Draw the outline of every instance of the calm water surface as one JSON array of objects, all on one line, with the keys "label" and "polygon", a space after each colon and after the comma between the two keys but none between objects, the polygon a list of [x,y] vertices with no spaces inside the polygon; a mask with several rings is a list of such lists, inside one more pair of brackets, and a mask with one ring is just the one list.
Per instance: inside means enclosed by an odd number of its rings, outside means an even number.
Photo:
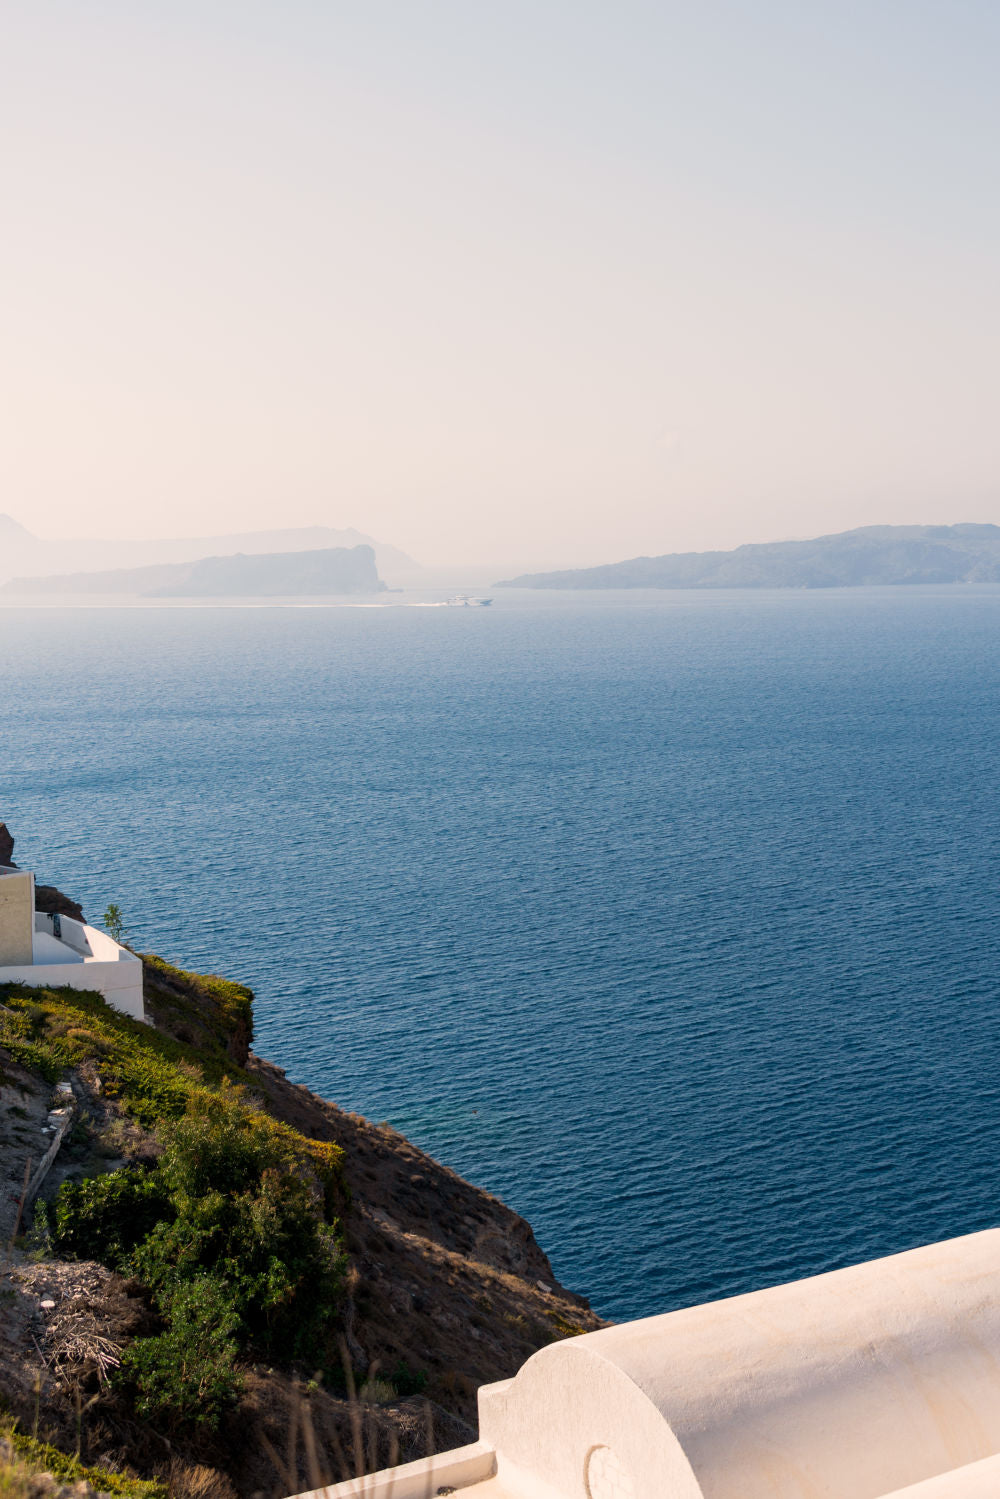
[{"label": "calm water surface", "polygon": [[398,1128],[529,1217],[559,1276],[611,1317],[631,1317],[784,1280],[1000,1222],[1000,801],[1000,590],[960,588],[765,594],[504,595],[491,610],[0,610],[1,810],[18,836],[18,856],[100,913],[110,899],[123,905],[134,941],[185,965],[241,977],[258,991],[258,1048],[321,1093]]}]

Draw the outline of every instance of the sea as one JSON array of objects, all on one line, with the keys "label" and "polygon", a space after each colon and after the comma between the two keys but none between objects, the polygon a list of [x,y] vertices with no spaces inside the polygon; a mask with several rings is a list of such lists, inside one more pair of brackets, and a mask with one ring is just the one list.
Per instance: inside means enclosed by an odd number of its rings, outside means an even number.
[{"label": "sea", "polygon": [[528,1218],[558,1277],[611,1319],[635,1318],[808,1275],[1000,1223],[1000,588],[954,586],[815,591],[538,593],[499,590],[490,609],[426,608],[406,595],[383,607],[6,608],[0,611],[0,813],[17,837],[16,859],[81,900],[91,920],[117,901],[133,944],[186,967],[239,978],[256,991],[257,1049],[320,1094],[398,1130]]}]

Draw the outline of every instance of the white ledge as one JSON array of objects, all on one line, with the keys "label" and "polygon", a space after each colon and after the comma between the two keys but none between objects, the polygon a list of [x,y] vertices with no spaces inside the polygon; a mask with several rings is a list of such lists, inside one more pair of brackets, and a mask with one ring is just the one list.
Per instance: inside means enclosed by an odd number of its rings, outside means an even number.
[{"label": "white ledge", "polygon": [[482,1480],[489,1480],[496,1471],[496,1458],[492,1449],[481,1441],[449,1452],[418,1460],[366,1477],[354,1478],[300,1495],[296,1499],[428,1499],[442,1490],[468,1491],[481,1486]]}]

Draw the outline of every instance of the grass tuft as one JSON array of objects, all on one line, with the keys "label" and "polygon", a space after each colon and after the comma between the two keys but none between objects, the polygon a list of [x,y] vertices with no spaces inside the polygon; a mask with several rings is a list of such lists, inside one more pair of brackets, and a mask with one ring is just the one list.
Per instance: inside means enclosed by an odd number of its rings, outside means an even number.
[{"label": "grass tuft", "polygon": [[[85,1465],[76,1458],[18,1429],[17,1424],[6,1420],[0,1427],[0,1435],[23,1467],[32,1472],[50,1472],[56,1480],[69,1484],[86,1481],[98,1491],[127,1499],[169,1499],[167,1487],[160,1483]],[[0,1468],[0,1494],[16,1495],[21,1480],[17,1465],[8,1463],[6,1476]]]}]

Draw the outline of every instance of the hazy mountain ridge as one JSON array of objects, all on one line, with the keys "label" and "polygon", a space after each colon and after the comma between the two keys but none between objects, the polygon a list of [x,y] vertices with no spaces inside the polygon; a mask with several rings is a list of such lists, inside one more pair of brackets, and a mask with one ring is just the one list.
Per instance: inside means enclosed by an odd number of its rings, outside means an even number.
[{"label": "hazy mountain ridge", "polygon": [[57,594],[113,595],[135,597],[252,597],[317,596],[384,592],[387,586],[379,577],[373,547],[364,543],[354,546],[299,551],[207,557],[193,562],[155,565],[141,568],[10,580],[0,587],[1,593],[18,595]]},{"label": "hazy mountain ridge", "polygon": [[871,526],[808,540],[746,544],[733,550],[641,557],[595,567],[525,575],[496,584],[505,587],[576,589],[629,588],[809,588],[974,582],[1000,582],[1000,525],[967,523],[948,526]]},{"label": "hazy mountain ridge", "polygon": [[109,589],[85,588],[78,582],[71,590],[57,586],[55,579],[95,572],[105,577],[121,569],[156,568],[199,561],[211,557],[314,551],[370,545],[374,550],[377,565],[392,584],[422,577],[423,568],[399,549],[379,542],[354,528],[340,530],[324,526],[296,527],[189,538],[143,539],[85,537],[77,539],[48,540],[37,537],[7,514],[0,514],[0,579],[26,578],[52,585],[35,591],[118,592],[117,586]]}]

